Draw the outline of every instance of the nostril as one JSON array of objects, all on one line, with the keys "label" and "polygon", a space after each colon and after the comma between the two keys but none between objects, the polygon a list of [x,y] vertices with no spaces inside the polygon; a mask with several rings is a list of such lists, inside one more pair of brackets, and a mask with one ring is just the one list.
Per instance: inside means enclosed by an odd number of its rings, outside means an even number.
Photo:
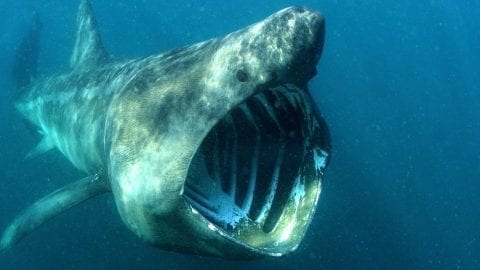
[{"label": "nostril", "polygon": [[247,73],[243,70],[242,71],[241,69],[236,72],[236,78],[241,82],[246,82],[248,81],[248,77]]}]

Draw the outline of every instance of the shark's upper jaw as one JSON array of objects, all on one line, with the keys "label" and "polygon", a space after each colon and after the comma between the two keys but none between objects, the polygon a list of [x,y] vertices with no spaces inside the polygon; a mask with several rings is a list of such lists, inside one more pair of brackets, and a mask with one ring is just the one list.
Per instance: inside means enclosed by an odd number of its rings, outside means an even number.
[{"label": "shark's upper jaw", "polygon": [[329,141],[328,130],[319,116],[315,114],[312,102],[306,91],[290,85],[266,90],[251,97],[233,109],[222,119],[211,130],[198,149],[192,161],[184,187],[183,197],[193,212],[200,214],[211,230],[220,233],[226,238],[256,253],[272,255],[280,255],[295,249],[301,240],[313,214],[320,191],[321,180],[328,159]]}]

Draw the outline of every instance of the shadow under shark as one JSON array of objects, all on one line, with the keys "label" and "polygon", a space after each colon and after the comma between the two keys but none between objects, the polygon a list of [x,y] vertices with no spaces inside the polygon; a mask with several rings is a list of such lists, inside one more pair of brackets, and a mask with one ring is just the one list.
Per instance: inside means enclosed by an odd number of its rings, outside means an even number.
[{"label": "shadow under shark", "polygon": [[[26,119],[37,127],[44,139],[27,156],[32,157],[54,148],[64,154],[74,165],[89,176],[59,189],[30,206],[7,227],[0,242],[0,249],[5,250],[46,221],[63,211],[91,197],[107,192],[113,193],[119,214],[129,229],[145,241],[167,250],[237,259],[256,257],[266,255],[279,256],[292,251],[299,245],[312,218],[321,190],[321,182],[331,149],[328,129],[307,90],[307,83],[315,75],[324,40],[324,19],[319,13],[304,8],[292,7],[278,12],[260,22],[226,36],[149,57],[124,61],[112,61],[103,48],[89,1],[83,0],[80,5],[77,21],[78,29],[69,72],[57,76],[31,80],[33,67],[20,63],[15,70],[18,86],[16,107]],[[35,46],[28,44],[26,54],[36,57]],[[33,64],[36,60],[23,57],[21,61]],[[34,24],[32,32],[41,28]],[[29,33],[37,39],[38,33]]]}]

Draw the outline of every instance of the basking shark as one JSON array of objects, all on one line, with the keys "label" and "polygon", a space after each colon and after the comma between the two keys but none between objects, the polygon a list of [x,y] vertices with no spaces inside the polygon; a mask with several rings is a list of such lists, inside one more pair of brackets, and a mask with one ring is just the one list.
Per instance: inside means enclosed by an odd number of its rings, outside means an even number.
[{"label": "basking shark", "polygon": [[308,81],[315,76],[324,41],[324,19],[318,12],[298,7],[286,8],[257,23],[225,36],[151,56],[130,60],[113,60],[104,49],[89,0],[82,0],[78,11],[76,39],[68,72],[49,77],[35,77],[36,39],[41,28],[38,18],[34,20],[31,32],[21,47],[15,71],[18,86],[14,105],[27,121],[37,129],[42,136],[41,142],[27,155],[31,158],[56,147],[76,168],[89,175],[58,189],[28,207],[7,227],[1,239],[0,248],[6,250],[40,225],[61,212],[94,196],[108,192],[112,193],[121,219],[132,232],[145,241],[166,250],[236,259],[283,255],[297,249],[310,223],[320,195],[322,181],[331,151],[329,131],[307,88]]}]

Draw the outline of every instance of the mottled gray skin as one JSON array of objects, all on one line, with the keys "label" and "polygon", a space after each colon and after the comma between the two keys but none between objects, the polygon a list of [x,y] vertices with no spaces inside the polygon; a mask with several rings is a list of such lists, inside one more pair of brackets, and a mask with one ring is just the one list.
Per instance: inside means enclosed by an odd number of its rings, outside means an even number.
[{"label": "mottled gray skin", "polygon": [[[135,234],[151,243],[170,250],[237,258],[261,255],[281,255],[249,248],[228,239],[221,233],[208,227],[208,223],[196,216],[180,196],[191,159],[207,133],[227,112],[252,95],[268,88],[287,83],[304,87],[315,73],[315,66],[319,59],[323,41],[324,21],[320,14],[304,8],[287,8],[256,24],[223,37],[149,57],[121,62],[111,62],[104,51],[95,28],[88,1],[82,1],[79,16],[79,31],[70,72],[38,81],[25,89],[16,103],[18,110],[44,134],[47,145],[58,148],[77,168],[91,175],[96,174],[107,180],[122,219]],[[6,247],[12,245],[4,234],[1,246]],[[89,41],[84,41],[86,35],[90,35]]]}]

